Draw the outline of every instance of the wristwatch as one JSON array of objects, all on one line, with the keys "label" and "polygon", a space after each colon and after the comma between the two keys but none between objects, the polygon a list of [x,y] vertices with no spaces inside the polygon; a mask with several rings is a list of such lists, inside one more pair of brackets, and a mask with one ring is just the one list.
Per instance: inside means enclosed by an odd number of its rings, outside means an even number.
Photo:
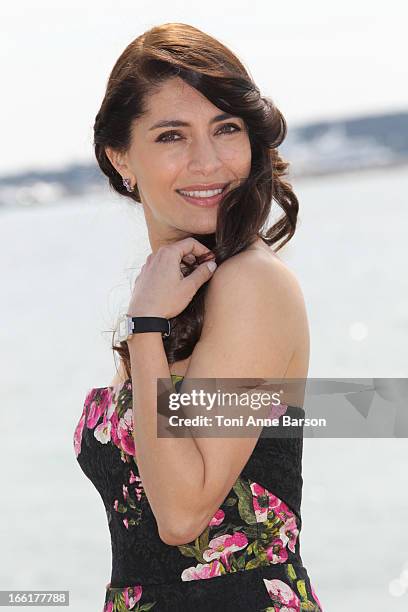
[{"label": "wristwatch", "polygon": [[131,338],[133,334],[137,333],[152,332],[161,332],[163,337],[168,337],[171,331],[170,322],[169,320],[165,318],[152,316],[132,317],[127,314],[123,314],[119,319],[117,328],[118,338],[121,342],[126,341]]}]

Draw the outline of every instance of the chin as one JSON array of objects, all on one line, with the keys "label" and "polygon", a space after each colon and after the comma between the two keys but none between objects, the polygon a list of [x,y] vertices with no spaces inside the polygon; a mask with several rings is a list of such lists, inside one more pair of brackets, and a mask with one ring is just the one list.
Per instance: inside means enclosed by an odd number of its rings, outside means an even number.
[{"label": "chin", "polygon": [[196,233],[205,234],[213,233],[216,231],[217,221],[216,217],[213,219],[201,220],[200,222],[192,223],[191,228],[192,233]]}]

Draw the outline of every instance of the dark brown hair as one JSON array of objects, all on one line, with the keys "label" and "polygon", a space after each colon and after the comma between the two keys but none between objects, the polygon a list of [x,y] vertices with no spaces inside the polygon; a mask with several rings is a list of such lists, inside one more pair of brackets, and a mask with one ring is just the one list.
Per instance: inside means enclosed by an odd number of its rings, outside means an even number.
[{"label": "dark brown hair", "polygon": [[[191,234],[198,240],[214,252],[217,264],[244,250],[259,236],[270,246],[280,242],[275,251],[288,242],[295,233],[299,204],[290,184],[283,179],[289,164],[279,156],[277,148],[286,137],[287,127],[283,116],[270,98],[263,97],[242,63],[229,49],[216,39],[190,25],[179,23],[168,23],[152,28],[129,44],[115,63],[108,81],[104,98],[94,124],[94,148],[97,161],[104,174],[108,177],[110,186],[119,194],[140,202],[137,186],[133,192],[128,192],[122,183],[122,178],[110,162],[105,151],[106,146],[124,153],[130,146],[132,121],[142,116],[146,109],[149,95],[168,78],[179,77],[202,94],[218,108],[244,120],[250,141],[252,161],[249,176],[236,187],[227,192],[219,206],[216,230],[210,234]],[[163,340],[165,351],[169,364],[185,359],[190,356],[201,333],[204,316],[204,297],[209,281],[201,286],[188,306],[177,316],[171,319],[172,334]],[[129,350],[126,342],[115,345],[113,336],[112,349],[119,354],[124,363],[127,375],[131,377]],[[274,200],[284,213],[272,227],[265,228]],[[186,264],[182,274],[188,275],[204,258],[191,265]]]}]

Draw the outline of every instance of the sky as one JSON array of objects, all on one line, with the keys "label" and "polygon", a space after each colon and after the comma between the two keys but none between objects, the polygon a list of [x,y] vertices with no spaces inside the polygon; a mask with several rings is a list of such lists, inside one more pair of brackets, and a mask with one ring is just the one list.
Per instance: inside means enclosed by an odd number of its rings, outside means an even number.
[{"label": "sky", "polygon": [[264,0],[251,3],[246,0],[207,0],[203,2],[155,0],[85,0],[56,1],[44,0],[3,0],[0,10],[0,54],[2,86],[0,122],[2,153],[0,160],[0,176],[32,169],[62,168],[66,164],[93,160],[92,126],[103,97],[109,73],[119,55],[132,40],[154,25],[171,22],[188,23],[219,39],[238,55],[263,93],[272,98],[287,120],[289,127],[310,121],[408,110],[407,22],[408,6],[405,0],[346,0],[329,2],[325,0]]}]

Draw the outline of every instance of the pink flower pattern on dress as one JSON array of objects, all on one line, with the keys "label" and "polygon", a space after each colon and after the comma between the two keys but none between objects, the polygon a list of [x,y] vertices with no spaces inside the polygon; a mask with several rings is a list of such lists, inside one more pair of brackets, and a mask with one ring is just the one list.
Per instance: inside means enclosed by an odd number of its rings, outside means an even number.
[{"label": "pink flower pattern on dress", "polygon": [[[90,390],[87,395],[84,403],[83,416],[87,413],[86,421],[81,418],[75,430],[74,437],[74,442],[76,457],[80,452],[84,426],[94,431],[94,436],[100,443],[105,444],[111,442],[122,451],[121,457],[122,461],[126,461],[125,455],[135,457],[135,448],[133,434],[133,413],[132,408],[128,408],[124,411],[120,404],[122,396],[122,391],[129,388],[129,383],[125,383],[116,387],[96,388]],[[102,422],[98,422],[102,417]]]},{"label": "pink flower pattern on dress", "polygon": [[133,428],[133,415],[132,410],[130,407],[125,413],[123,417],[120,418],[117,427],[117,439],[119,443],[118,445],[122,448],[124,452],[128,454],[133,456],[135,453],[134,439],[132,434]]},{"label": "pink flower pattern on dress", "polygon": [[110,388],[106,388],[104,389],[100,389],[98,394],[88,399],[92,400],[90,402],[87,419],[87,427],[91,429],[94,428],[99,419],[101,415],[105,413],[112,400],[112,393]]},{"label": "pink flower pattern on dress", "polygon": [[278,419],[283,415],[284,415],[288,407],[288,406],[284,404],[280,404],[278,405],[272,405],[271,409],[268,415],[267,414],[267,418],[274,419]]},{"label": "pink flower pattern on dress", "polygon": [[96,440],[104,445],[111,443],[120,450],[120,458],[125,463],[135,463],[135,468],[129,470],[129,483],[123,483],[121,495],[113,500],[112,506],[115,511],[121,515],[120,519],[125,529],[129,530],[141,522],[141,508],[140,503],[144,494],[144,490],[141,479],[136,472],[135,449],[133,434],[133,410],[129,405],[128,396],[124,391],[129,388],[130,383],[126,383],[113,387],[91,389],[86,397],[83,413],[74,433],[74,445],[76,456],[80,454],[84,427],[92,431]]},{"label": "pink flower pattern on dress", "polygon": [[287,546],[294,554],[295,550],[295,546],[299,532],[296,521],[294,515],[285,521],[284,525],[280,528],[280,532],[279,532],[282,543],[283,541],[283,546]]},{"label": "pink flower pattern on dress", "polygon": [[143,488],[143,487],[141,483],[141,479],[137,474],[136,477],[131,469],[130,472],[130,476],[129,483],[131,484],[135,482],[136,482],[140,485],[135,487],[135,492],[138,500],[139,502],[142,496]]},{"label": "pink flower pattern on dress", "polygon": [[214,561],[208,564],[203,564],[199,563],[197,566],[188,568],[183,571],[181,575],[181,581],[187,581],[201,579],[206,579],[221,575],[223,572],[223,567],[218,560],[214,560]]},{"label": "pink flower pattern on dress", "polygon": [[[138,585],[120,588],[112,588],[108,584],[103,612],[121,612],[124,610],[133,610],[136,612],[140,610],[149,610],[154,607],[156,602],[142,603],[141,601],[143,590],[142,585]],[[141,606],[137,605],[139,601],[142,605]]]},{"label": "pink flower pattern on dress", "polygon": [[257,522],[263,522],[267,520],[268,512],[278,508],[284,503],[272,493],[267,490],[255,482],[250,484],[253,497],[253,506]]},{"label": "pink flower pattern on dress", "polygon": [[125,591],[125,604],[130,611],[140,599],[142,595],[142,588],[140,585],[133,588],[126,588]]},{"label": "pink flower pattern on dress", "polygon": [[285,563],[288,558],[288,554],[286,549],[281,539],[279,538],[275,538],[267,549],[267,556],[268,560],[272,563]]},{"label": "pink flower pattern on dress", "polygon": [[[196,558],[199,562],[181,571],[181,581],[205,580],[230,573],[273,564],[282,564],[293,573],[287,572],[290,585],[278,579],[262,579],[274,606],[268,610],[276,612],[300,612],[302,602],[305,610],[324,612],[311,584],[310,593],[306,593],[305,580],[295,580],[296,574],[289,560],[289,552],[294,554],[299,531],[296,516],[283,500],[257,482],[239,476],[224,504],[214,514],[209,521],[206,529],[195,542],[178,547],[181,554]],[[76,456],[80,454],[84,428],[92,430],[95,438],[101,444],[111,443],[120,450],[120,457],[123,462],[134,464],[128,472],[128,482],[122,482],[120,496],[113,500],[112,507],[119,514],[124,528],[128,530],[139,523],[141,508],[140,503],[145,492],[137,468],[133,432],[133,410],[120,391],[132,388],[129,381],[122,386],[91,389],[86,398],[83,411],[74,433],[74,448]],[[142,585],[112,589],[109,584],[103,612],[120,612],[125,609],[129,610],[150,609],[155,606],[155,602],[142,602]],[[238,529],[236,523],[233,530],[225,523],[226,507],[237,507],[243,523]]]},{"label": "pink flower pattern on dress", "polygon": [[246,547],[248,543],[247,537],[243,533],[237,532],[232,535],[226,534],[210,540],[208,549],[203,554],[204,561],[211,561],[215,559],[220,559],[227,571],[230,569],[228,561],[228,557],[234,552],[242,549]]},{"label": "pink flower pattern on dress", "polygon": [[77,425],[74,432],[74,449],[75,455],[77,458],[81,451],[82,435],[85,423],[85,407]]},{"label": "pink flower pattern on dress", "polygon": [[218,509],[212,518],[209,523],[209,526],[216,526],[220,525],[223,521],[225,517],[225,513],[222,509]]},{"label": "pink flower pattern on dress", "polygon": [[300,612],[300,601],[298,597],[288,584],[278,579],[267,580],[269,579],[263,579],[265,585],[274,605],[276,612]]}]

